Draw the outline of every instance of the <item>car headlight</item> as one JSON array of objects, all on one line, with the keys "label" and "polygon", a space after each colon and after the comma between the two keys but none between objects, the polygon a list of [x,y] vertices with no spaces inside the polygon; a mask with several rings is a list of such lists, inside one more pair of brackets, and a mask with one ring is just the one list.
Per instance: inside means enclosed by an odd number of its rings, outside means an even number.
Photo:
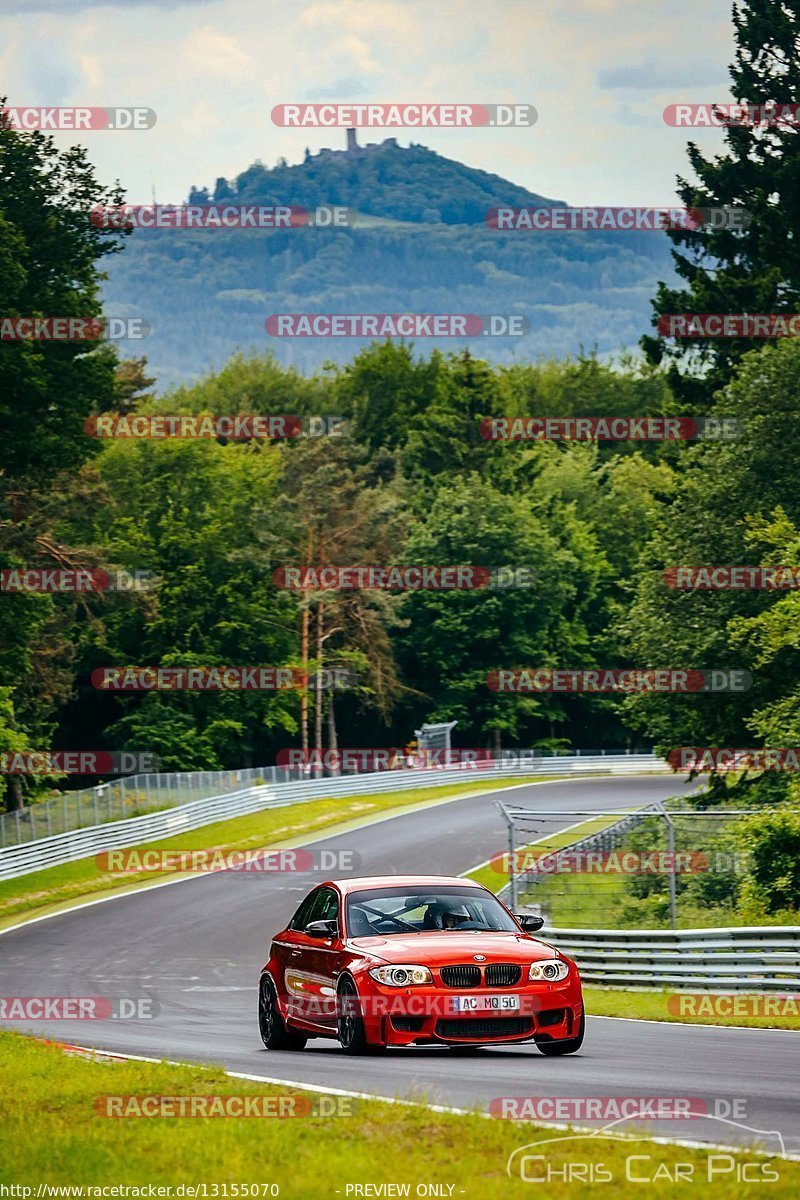
[{"label": "car headlight", "polygon": [[528,976],[528,981],[543,981],[554,982],[565,979],[569,973],[569,964],[563,960],[553,959],[540,962],[531,963]]},{"label": "car headlight", "polygon": [[386,966],[370,969],[368,973],[374,979],[386,985],[399,987],[403,986],[429,984],[433,982],[431,972],[427,967],[418,965],[403,965],[401,966]]}]

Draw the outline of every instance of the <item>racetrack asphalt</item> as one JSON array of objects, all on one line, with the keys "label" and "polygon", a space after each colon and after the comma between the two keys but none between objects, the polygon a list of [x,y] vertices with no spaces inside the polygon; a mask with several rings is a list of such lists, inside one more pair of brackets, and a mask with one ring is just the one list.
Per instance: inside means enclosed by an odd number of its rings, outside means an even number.
[{"label": "racetrack asphalt", "polygon": [[[738,1124],[711,1119],[645,1121],[637,1126],[648,1134],[722,1144],[756,1141],[777,1152],[782,1134],[787,1152],[800,1154],[800,1037],[792,1031],[708,1027],[588,1017],[586,1040],[578,1055],[545,1059],[533,1045],[489,1048],[463,1054],[441,1047],[395,1050],[374,1057],[348,1058],[333,1041],[313,1039],[302,1052],[268,1052],[261,1046],[256,1019],[257,982],[273,934],[284,927],[303,895],[326,874],[219,872],[117,896],[0,933],[0,996],[152,996],[160,1010],[152,1020],[125,1020],[4,1022],[7,1028],[117,1052],[221,1064],[230,1070],[315,1085],[486,1111],[492,1098],[503,1096],[568,1097],[686,1097],[702,1099],[709,1109],[739,1102]],[[357,874],[460,874],[506,847],[506,830],[494,801],[565,812],[564,818],[543,824],[540,835],[577,822],[569,810],[631,808],[686,791],[688,786],[672,777],[654,776],[588,778],[520,786],[424,807],[313,842],[316,849],[355,850],[362,860]]]}]

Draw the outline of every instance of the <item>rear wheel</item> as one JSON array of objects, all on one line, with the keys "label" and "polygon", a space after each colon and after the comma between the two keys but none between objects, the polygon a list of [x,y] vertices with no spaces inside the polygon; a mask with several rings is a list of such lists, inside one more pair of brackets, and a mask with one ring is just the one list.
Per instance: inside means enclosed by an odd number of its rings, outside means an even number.
[{"label": "rear wheel", "polygon": [[342,1049],[346,1054],[357,1055],[368,1053],[371,1048],[366,1036],[366,1031],[361,1013],[357,991],[354,983],[348,976],[340,982],[337,992],[337,1028],[338,1038]]},{"label": "rear wheel", "polygon": [[584,1040],[585,1028],[585,1014],[582,1010],[578,1032],[576,1036],[569,1039],[563,1039],[545,1042],[537,1042],[537,1046],[541,1053],[547,1056],[559,1056],[573,1053],[579,1050]]},{"label": "rear wheel", "polygon": [[259,1030],[263,1042],[266,1048],[272,1050],[301,1050],[306,1046],[307,1038],[298,1032],[288,1029],[279,1011],[274,986],[268,975],[261,978],[259,989],[259,1004],[258,1008]]}]

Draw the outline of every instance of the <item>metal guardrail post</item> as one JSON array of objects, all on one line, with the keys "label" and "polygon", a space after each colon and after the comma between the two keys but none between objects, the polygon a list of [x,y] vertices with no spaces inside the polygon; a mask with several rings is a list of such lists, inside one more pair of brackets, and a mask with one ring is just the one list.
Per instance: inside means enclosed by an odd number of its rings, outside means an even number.
[{"label": "metal guardrail post", "polygon": [[667,824],[669,866],[668,879],[669,892],[670,922],[672,929],[677,929],[677,907],[675,857],[675,825],[662,803],[660,807],[660,813],[664,818]]}]

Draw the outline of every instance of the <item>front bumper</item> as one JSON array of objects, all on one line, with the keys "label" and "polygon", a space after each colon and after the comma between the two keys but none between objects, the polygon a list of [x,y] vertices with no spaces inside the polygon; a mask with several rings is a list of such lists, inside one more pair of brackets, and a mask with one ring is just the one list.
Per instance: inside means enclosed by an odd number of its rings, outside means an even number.
[{"label": "front bumper", "polygon": [[576,1035],[583,1007],[579,981],[569,979],[558,984],[532,985],[503,989],[503,994],[519,996],[519,1009],[506,1011],[454,1012],[451,1006],[454,995],[490,995],[488,990],[458,992],[433,988],[393,989],[381,988],[371,995],[362,996],[362,1011],[367,1037],[371,1043],[398,1046],[420,1043],[469,1044],[499,1043],[532,1040],[562,1040]]}]

